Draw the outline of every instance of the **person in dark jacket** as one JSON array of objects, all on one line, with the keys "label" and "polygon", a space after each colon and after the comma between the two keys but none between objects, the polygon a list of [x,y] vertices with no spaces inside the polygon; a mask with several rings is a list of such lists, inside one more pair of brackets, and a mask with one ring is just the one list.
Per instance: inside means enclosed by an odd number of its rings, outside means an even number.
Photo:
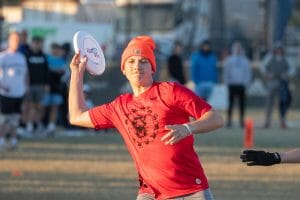
[{"label": "person in dark jacket", "polygon": [[174,47],[172,55],[168,58],[168,70],[171,81],[180,82],[178,83],[185,84],[186,82],[186,80],[183,67],[183,63],[181,55],[182,51],[182,47],[180,43],[178,42],[176,42]]},{"label": "person in dark jacket", "polygon": [[29,51],[25,54],[27,62],[29,73],[30,80],[29,81],[30,86],[29,87],[29,91],[25,99],[26,99],[24,107],[24,112],[27,113],[28,118],[27,119],[26,130],[28,133],[32,133],[36,127],[35,132],[39,134],[43,131],[43,127],[42,120],[44,113],[44,107],[42,104],[42,102],[49,90],[49,71],[48,64],[46,56],[43,51],[43,38],[36,36],[32,38],[32,40]]}]

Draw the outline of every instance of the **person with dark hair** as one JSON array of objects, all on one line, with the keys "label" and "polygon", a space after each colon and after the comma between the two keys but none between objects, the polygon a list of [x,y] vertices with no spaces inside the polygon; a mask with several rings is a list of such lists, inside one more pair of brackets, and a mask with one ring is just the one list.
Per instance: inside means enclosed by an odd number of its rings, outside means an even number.
[{"label": "person with dark hair", "polygon": [[[59,108],[59,112],[58,123],[64,127],[65,128],[71,128],[71,127],[68,121],[68,84],[70,77],[70,71],[68,67],[67,67],[62,77],[61,78],[61,86],[60,90],[62,95],[63,101]],[[62,56],[65,62],[68,63],[70,62],[71,56],[71,46],[69,42],[66,42],[62,44],[63,56]]]},{"label": "person with dark hair", "polygon": [[[207,133],[223,126],[224,122],[221,115],[202,99],[187,88],[178,83],[170,82],[154,82],[153,77],[156,70],[156,61],[154,52],[155,43],[150,36],[137,36],[130,41],[123,52],[121,60],[121,71],[130,83],[133,93],[122,94],[112,101],[89,109],[84,99],[83,86],[83,79],[87,61],[87,56],[81,60],[79,54],[75,54],[70,64],[71,76],[69,94],[69,104],[70,122],[74,125],[98,129],[117,128],[125,143],[135,163],[140,185],[137,200],[172,199],[184,198],[189,199],[209,200],[213,199],[206,176],[193,146],[194,142],[194,135],[201,133]],[[191,116],[196,120],[190,121]]]},{"label": "person with dark hair", "polygon": [[218,75],[217,66],[217,59],[216,55],[212,52],[211,44],[209,40],[206,40],[201,43],[200,48],[200,49],[193,53],[191,57],[191,68],[190,75],[191,79],[195,84],[195,88],[196,94],[203,98],[204,100],[208,100],[212,92],[213,88],[217,82]]},{"label": "person with dark hair", "polygon": [[28,35],[26,30],[24,28],[21,32],[20,30],[19,36],[20,34],[20,41],[18,49],[18,51],[25,55],[29,52],[30,47],[27,42],[27,39]]},{"label": "person with dark hair", "polygon": [[44,116],[45,112],[45,108],[42,102],[46,95],[49,91],[49,71],[47,58],[43,51],[43,43],[44,41],[42,37],[38,36],[33,36],[29,51],[25,54],[29,71],[30,82],[29,91],[26,95],[25,99],[24,112],[27,113],[28,118],[26,120],[26,130],[29,134],[33,133],[41,134],[44,128],[43,125],[42,120]]},{"label": "person with dark hair", "polygon": [[174,46],[172,54],[168,59],[168,70],[171,81],[175,81],[181,83],[181,84],[185,84],[186,82],[186,80],[183,67],[183,63],[181,55],[182,51],[182,46],[180,42],[176,42]]},{"label": "person with dark hair", "polygon": [[70,60],[70,56],[71,50],[70,43],[68,42],[66,42],[62,44],[61,47],[63,51],[63,58],[65,61],[69,61]]},{"label": "person with dark hair", "polygon": [[48,94],[46,96],[43,101],[43,105],[49,108],[48,119],[48,124],[44,133],[45,135],[50,136],[54,136],[54,134],[56,127],[58,115],[58,111],[59,107],[63,102],[63,98],[61,88],[63,83],[62,83],[61,79],[64,74],[66,70],[67,65],[64,59],[63,58],[63,51],[62,47],[58,44],[54,42],[51,46],[51,52],[48,56],[47,54],[47,59],[49,67],[49,78],[50,90]]}]

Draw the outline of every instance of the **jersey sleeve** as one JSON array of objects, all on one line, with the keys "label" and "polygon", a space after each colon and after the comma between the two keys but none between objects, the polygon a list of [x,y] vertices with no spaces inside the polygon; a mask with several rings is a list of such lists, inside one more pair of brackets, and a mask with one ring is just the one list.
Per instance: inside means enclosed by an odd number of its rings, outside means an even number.
[{"label": "jersey sleeve", "polygon": [[113,112],[112,105],[113,102],[105,104],[93,108],[88,111],[89,113],[90,118],[96,130],[97,129],[114,128],[114,126],[111,119],[112,119],[111,117]]},{"label": "jersey sleeve", "polygon": [[205,101],[194,93],[194,92],[187,88],[183,86],[176,83],[174,83],[173,88],[173,95],[169,95],[173,97],[172,101],[177,110],[178,109],[179,109],[185,112],[190,116],[196,119],[200,118],[201,116],[212,109],[212,106],[210,105]]}]

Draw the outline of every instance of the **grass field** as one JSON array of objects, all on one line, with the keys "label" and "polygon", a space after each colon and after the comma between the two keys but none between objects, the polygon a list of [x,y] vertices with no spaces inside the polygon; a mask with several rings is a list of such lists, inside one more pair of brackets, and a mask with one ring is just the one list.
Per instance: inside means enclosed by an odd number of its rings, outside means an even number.
[{"label": "grass field", "polygon": [[[21,141],[19,149],[14,152],[0,152],[0,200],[104,200],[132,200],[136,198],[136,190],[137,186],[136,175],[132,160],[127,152],[119,135],[112,131],[108,133],[101,132],[96,135],[88,135],[84,137],[61,137],[45,139],[25,139]],[[300,195],[300,165],[294,164],[265,167],[248,167],[240,161],[239,156],[243,148],[243,130],[237,127],[230,129],[224,128],[206,135],[196,135],[195,146],[207,174],[215,199],[222,200],[297,200]],[[255,133],[255,148],[266,149],[272,151],[283,151],[300,146],[300,129],[297,125],[300,121],[299,112],[291,112],[294,126],[287,130],[282,130],[275,126],[268,130],[259,128],[261,120],[259,114],[255,112],[250,112],[249,116],[255,119],[256,124]]]}]

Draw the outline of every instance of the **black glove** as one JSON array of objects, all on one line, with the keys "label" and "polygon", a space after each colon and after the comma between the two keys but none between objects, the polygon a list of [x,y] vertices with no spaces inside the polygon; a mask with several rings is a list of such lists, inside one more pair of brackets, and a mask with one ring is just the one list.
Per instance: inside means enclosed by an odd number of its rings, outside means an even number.
[{"label": "black glove", "polygon": [[259,165],[264,166],[268,166],[276,164],[278,164],[281,162],[281,158],[279,154],[280,153],[274,152],[276,153],[271,153],[263,151],[249,150],[244,150],[242,155],[240,155],[240,157],[242,160],[242,162],[247,162],[247,165],[250,166]]}]

